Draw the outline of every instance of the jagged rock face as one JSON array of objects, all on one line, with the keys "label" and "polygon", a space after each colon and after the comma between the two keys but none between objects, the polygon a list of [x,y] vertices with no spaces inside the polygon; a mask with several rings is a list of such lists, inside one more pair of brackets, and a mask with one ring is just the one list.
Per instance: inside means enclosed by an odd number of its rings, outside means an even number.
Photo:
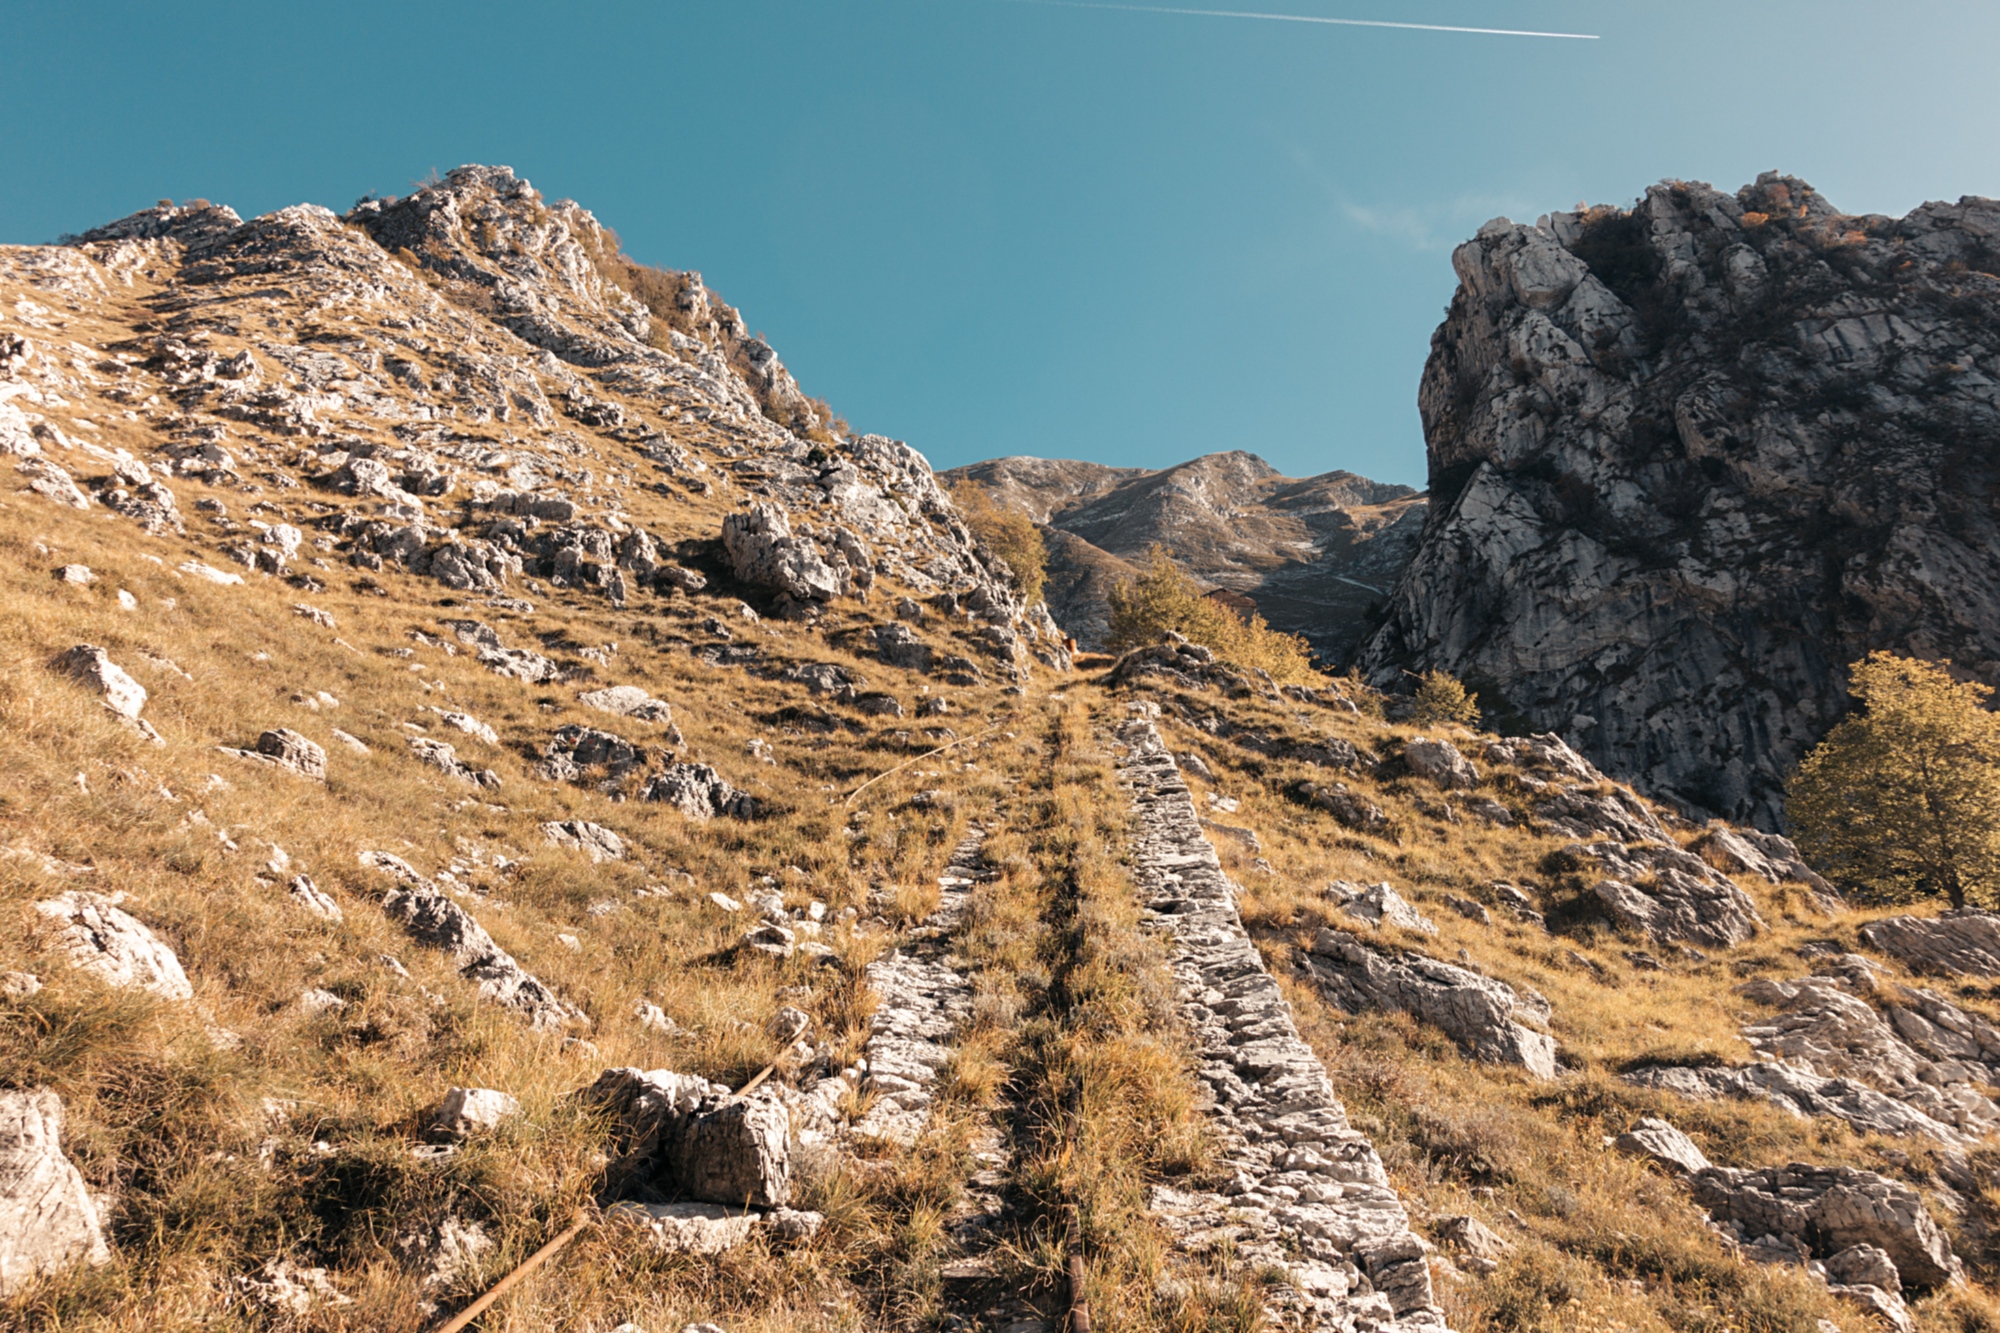
[{"label": "jagged rock face", "polygon": [[2000,409],[2000,203],[1925,204],[1902,219],[1844,216],[1802,182],[1769,174],[1732,196],[1699,184],[1659,184],[1629,213],[1552,214],[1536,227],[1495,220],[1453,255],[1460,285],[1433,345],[1420,390],[1433,502],[1423,539],[1361,661],[1382,682],[1413,661],[1447,667],[1538,728],[1560,731],[1600,765],[1658,796],[1773,830],[1781,823],[1781,777],[1845,711],[1844,667],[1877,647],[1948,658],[1985,681],[2000,680],[2000,557],[1990,496]]},{"label": "jagged rock face", "polygon": [[985,485],[1002,506],[1026,513],[1049,529],[1049,603],[1056,619],[1086,647],[1102,647],[1109,627],[1105,597],[1115,584],[1136,574],[1154,543],[1163,544],[1197,580],[1253,597],[1261,614],[1278,629],[1303,635],[1329,660],[1344,661],[1362,639],[1368,607],[1383,601],[1416,547],[1425,508],[1424,496],[1409,487],[1377,483],[1341,470],[1303,479],[1286,478],[1254,454],[1229,450],[1158,471],[1110,468],[1085,462],[1014,457],[949,470],[946,479]]}]

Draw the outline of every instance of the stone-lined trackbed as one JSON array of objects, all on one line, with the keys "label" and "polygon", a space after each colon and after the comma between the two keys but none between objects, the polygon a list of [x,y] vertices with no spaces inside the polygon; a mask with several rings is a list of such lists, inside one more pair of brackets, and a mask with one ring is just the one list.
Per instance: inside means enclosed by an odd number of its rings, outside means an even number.
[{"label": "stone-lined trackbed", "polygon": [[1214,1099],[1212,1115],[1234,1176],[1222,1194],[1155,1187],[1152,1210],[1191,1248],[1232,1240],[1234,1261],[1245,1269],[1276,1264],[1292,1274],[1292,1289],[1275,1292],[1273,1313],[1290,1326],[1317,1329],[1444,1330],[1444,1316],[1435,1304],[1425,1252],[1372,1144],[1349,1125],[1320,1060],[1299,1036],[1286,1003],[1241,924],[1232,885],[1204,834],[1188,789],[1153,724],[1140,717],[1118,726],[1121,778],[1133,793],[1138,821],[1133,874],[1153,926],[1171,934],[1179,1006],[1199,1048],[1202,1078]]}]

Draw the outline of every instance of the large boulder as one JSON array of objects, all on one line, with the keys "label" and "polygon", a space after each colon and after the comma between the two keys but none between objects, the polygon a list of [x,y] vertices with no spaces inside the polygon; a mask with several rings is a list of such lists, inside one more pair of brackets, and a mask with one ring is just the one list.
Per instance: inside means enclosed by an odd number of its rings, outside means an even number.
[{"label": "large boulder", "polygon": [[95,1204],[80,1173],[61,1151],[63,1108],[55,1092],[39,1089],[0,1091],[0,1297],[10,1294],[37,1275],[54,1272],[76,1262],[102,1264],[110,1258]]},{"label": "large boulder", "polygon": [[816,542],[794,534],[785,511],[775,504],[761,502],[724,518],[720,537],[734,575],[745,582],[765,586],[803,602],[827,602],[845,593],[850,581],[826,561]]},{"label": "large boulder", "polygon": [[194,991],[175,953],[148,928],[104,896],[84,891],[72,891],[35,903],[35,911],[56,926],[57,943],[73,967],[94,975],[111,986],[140,988],[167,1000],[187,1000]]},{"label": "large boulder", "polygon": [[725,1087],[670,1070],[607,1069],[580,1096],[609,1117],[614,1133],[614,1152],[606,1187],[618,1194],[639,1198],[684,1199],[735,1206],[779,1207],[791,1200],[790,1116],[775,1095],[733,1096]]}]

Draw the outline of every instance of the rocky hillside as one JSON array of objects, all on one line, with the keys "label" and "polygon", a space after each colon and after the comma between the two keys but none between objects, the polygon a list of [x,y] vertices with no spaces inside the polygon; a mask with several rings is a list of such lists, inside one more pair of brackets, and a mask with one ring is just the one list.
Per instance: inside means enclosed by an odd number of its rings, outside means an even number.
[{"label": "rocky hillside", "polygon": [[1051,539],[1051,576],[1047,595],[1057,619],[1087,647],[1102,646],[1106,620],[1104,593],[1144,561],[1153,544],[1163,544],[1199,581],[1249,595],[1272,626],[1307,638],[1325,661],[1340,663],[1350,657],[1364,635],[1368,610],[1383,601],[1414,549],[1425,511],[1425,497],[1407,487],[1376,483],[1340,470],[1305,479],[1285,478],[1256,455],[1235,451],[1209,455],[1163,470],[1116,469],[1080,462],[1008,457],[949,471],[946,479],[978,481],[1002,501],[1065,537]]},{"label": "rocky hillside", "polygon": [[1460,282],[1420,387],[1433,502],[1422,542],[1362,659],[1384,681],[1409,664],[1440,664],[1474,683],[1519,726],[1559,731],[1598,763],[1681,805],[1778,828],[1782,776],[1845,710],[1843,668],[1876,647],[1950,658],[1968,674],[2000,683],[2000,555],[1995,525],[2000,395],[2000,203],[1927,204],[1902,218],[1844,215],[1802,181],[1769,174],[1733,195],[1681,181],[1656,185],[1634,209],[1551,214],[1532,227],[1496,219],[1453,255]]},{"label": "rocky hillside", "polygon": [[1356,682],[1272,687],[1183,642],[1072,663],[1044,609],[1021,606],[912,449],[845,431],[692,275],[636,269],[577,205],[547,202],[504,168],[464,168],[408,198],[239,219],[222,208],[161,206],[58,246],[0,247],[0,1035],[0,1327],[33,1330],[500,1328],[646,1333],[1190,1330],[1973,1330],[1997,1327],[2000,923],[1984,914],[1893,915],[1840,903],[1777,835],[1688,821],[1606,776],[1559,738],[1409,728]]}]

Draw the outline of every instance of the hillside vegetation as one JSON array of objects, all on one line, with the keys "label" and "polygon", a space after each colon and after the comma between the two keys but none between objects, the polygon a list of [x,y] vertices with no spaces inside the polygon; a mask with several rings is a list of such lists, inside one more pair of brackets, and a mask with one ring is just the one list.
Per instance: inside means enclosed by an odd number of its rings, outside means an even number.
[{"label": "hillside vegetation", "polygon": [[1603,776],[1561,742],[1401,720],[1398,701],[1243,648],[1246,621],[1165,622],[1121,657],[1080,658],[908,448],[873,436],[801,434],[733,362],[719,320],[656,312],[592,265],[596,221],[497,168],[464,168],[409,199],[240,220],[216,208],[151,210],[65,246],[0,248],[0,435],[9,445],[0,545],[0,1326],[42,1330],[437,1328],[578,1222],[574,1238],[477,1318],[480,1330],[1057,1330],[1377,1330],[1850,1330],[1911,1318],[1933,1331],[1991,1329],[2000,1006],[1970,918],[1910,918],[1838,902],[1776,839],[1682,822]]}]

